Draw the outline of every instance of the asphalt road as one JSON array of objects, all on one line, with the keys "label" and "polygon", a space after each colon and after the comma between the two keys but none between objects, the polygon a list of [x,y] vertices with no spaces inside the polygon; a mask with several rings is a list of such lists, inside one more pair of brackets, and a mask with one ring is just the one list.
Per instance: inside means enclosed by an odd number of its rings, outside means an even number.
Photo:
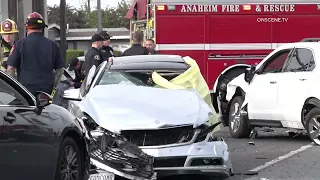
[{"label": "asphalt road", "polygon": [[[229,133],[227,128],[223,128],[218,134],[224,138],[228,144],[235,174],[230,180],[240,180],[245,179],[256,180],[260,179],[257,177],[263,177],[267,174],[271,175],[281,169],[291,171],[289,168],[284,165],[282,165],[282,161],[274,164],[270,166],[275,168],[269,171],[269,167],[267,167],[259,171],[255,171],[251,172],[250,170],[253,170],[258,167],[263,165],[268,162],[278,158],[278,157],[283,156],[306,145],[310,145],[310,141],[306,134],[299,134],[289,135],[288,130],[282,129],[273,129],[272,128],[273,132],[267,132],[271,129],[262,128],[258,130],[258,136],[253,138],[247,139],[235,139],[230,137]],[[299,155],[298,153],[287,159],[289,159]],[[300,162],[304,162],[304,160],[300,158]],[[291,170],[296,171],[297,167]],[[284,172],[283,175],[287,175]]]}]

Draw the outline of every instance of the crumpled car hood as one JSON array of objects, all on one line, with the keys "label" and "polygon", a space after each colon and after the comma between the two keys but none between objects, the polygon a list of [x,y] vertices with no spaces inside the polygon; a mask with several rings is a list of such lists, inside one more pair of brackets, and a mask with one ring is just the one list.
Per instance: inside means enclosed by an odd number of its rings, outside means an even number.
[{"label": "crumpled car hood", "polygon": [[170,126],[175,126],[191,124],[195,127],[203,124],[208,121],[209,116],[212,112],[209,106],[204,101],[196,91],[190,90],[173,90],[158,88],[124,85],[98,85],[92,89],[80,103],[79,105],[82,111],[90,115],[96,122],[100,126],[115,133],[120,133],[121,130],[155,129],[158,129]]}]

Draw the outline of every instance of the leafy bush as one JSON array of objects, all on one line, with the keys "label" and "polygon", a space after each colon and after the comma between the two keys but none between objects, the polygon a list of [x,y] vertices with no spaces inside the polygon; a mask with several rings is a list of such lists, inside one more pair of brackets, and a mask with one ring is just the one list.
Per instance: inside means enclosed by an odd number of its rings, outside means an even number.
[{"label": "leafy bush", "polygon": [[122,52],[117,50],[114,50],[114,54],[116,57],[121,56]]},{"label": "leafy bush", "polygon": [[67,50],[66,53],[66,64],[67,66],[70,62],[71,58],[75,57],[84,56],[84,51],[80,50],[76,50],[72,49],[71,50]]}]

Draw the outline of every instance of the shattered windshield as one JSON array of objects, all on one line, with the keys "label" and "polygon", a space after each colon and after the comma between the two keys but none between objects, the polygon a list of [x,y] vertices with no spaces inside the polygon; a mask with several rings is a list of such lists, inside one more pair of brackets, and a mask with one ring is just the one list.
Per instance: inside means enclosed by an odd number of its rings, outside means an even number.
[{"label": "shattered windshield", "polygon": [[102,85],[119,84],[131,85],[142,86],[148,86],[144,82],[137,78],[133,76],[126,72],[112,71],[104,71],[102,76],[98,84],[98,85]]}]

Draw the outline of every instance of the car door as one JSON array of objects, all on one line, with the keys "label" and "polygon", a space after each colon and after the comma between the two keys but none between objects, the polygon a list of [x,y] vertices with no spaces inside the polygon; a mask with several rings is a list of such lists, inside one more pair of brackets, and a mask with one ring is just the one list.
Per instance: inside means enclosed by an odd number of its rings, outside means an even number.
[{"label": "car door", "polygon": [[279,112],[277,108],[278,85],[279,85],[278,81],[278,77],[283,68],[284,65],[287,58],[290,53],[291,49],[285,49],[277,52],[264,62],[264,64],[260,66],[255,73],[254,77],[251,82],[248,88],[248,92],[246,94],[246,99],[248,99],[248,107],[249,119],[253,121],[256,120],[278,120],[279,116]]},{"label": "car door", "polygon": [[53,131],[50,127],[52,126],[50,116],[44,112],[40,115],[35,114],[35,104],[32,96],[7,77],[1,74],[0,83],[0,124],[2,124],[2,135],[0,143],[0,147],[1,151],[0,156],[0,171],[1,179],[47,179],[52,177],[52,165],[55,160],[53,137]]},{"label": "car door", "polygon": [[279,84],[278,95],[278,107],[283,114],[283,123],[286,127],[295,128],[299,128],[303,129],[301,122],[301,112],[305,101],[309,96],[309,87],[310,79],[314,75],[313,71],[315,67],[314,53],[312,49],[304,47],[298,47],[294,49],[292,54],[286,63],[280,78],[281,83]]}]

